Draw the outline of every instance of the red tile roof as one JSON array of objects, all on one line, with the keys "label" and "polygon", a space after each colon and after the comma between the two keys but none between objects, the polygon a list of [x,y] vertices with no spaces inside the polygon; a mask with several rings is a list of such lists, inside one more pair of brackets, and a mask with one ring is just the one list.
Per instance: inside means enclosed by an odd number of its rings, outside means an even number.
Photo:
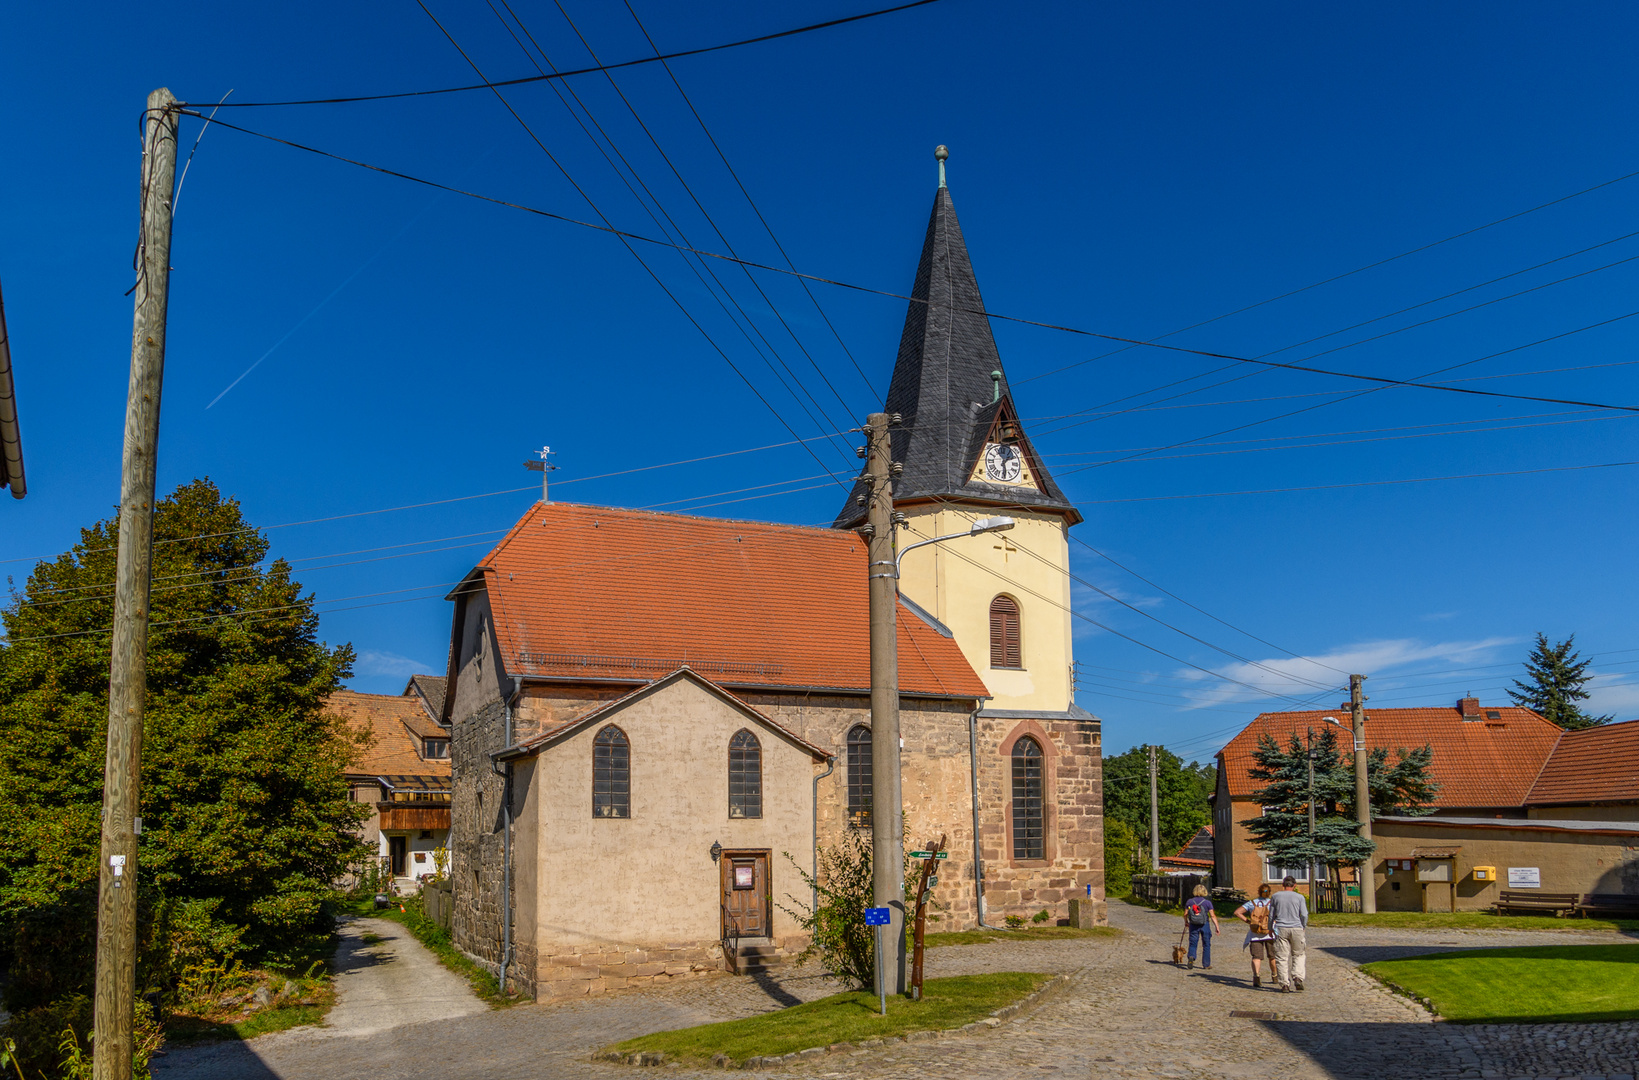
[{"label": "red tile roof", "polygon": [[[1498,719],[1464,720],[1460,706],[1367,710],[1366,745],[1387,748],[1392,756],[1398,748],[1413,749],[1429,744],[1433,747],[1432,776],[1442,786],[1434,805],[1442,809],[1469,807],[1522,807],[1563,731],[1529,710],[1515,707],[1484,708],[1480,715],[1498,714]],[[1231,798],[1252,799],[1259,784],[1248,776],[1259,735],[1268,734],[1284,747],[1294,733],[1301,735],[1312,724],[1317,730],[1325,726],[1322,717],[1331,716],[1348,723],[1346,710],[1262,713],[1227,745],[1219,756]],[[1348,732],[1336,732],[1345,751],[1353,745]]]},{"label": "red tile roof", "polygon": [[[562,503],[536,504],[478,565],[494,610],[494,624],[508,671],[525,677],[649,681],[685,665],[724,686],[812,688],[861,692],[869,689],[867,558],[864,542],[853,532]],[[986,698],[988,691],[954,642],[901,605],[897,618],[900,689],[902,693],[964,699]]]},{"label": "red tile roof", "polygon": [[1174,855],[1164,856],[1160,859],[1161,866],[1174,866],[1184,868],[1211,868],[1215,866],[1215,851],[1212,825],[1201,827]]},{"label": "red tile roof", "polygon": [[329,712],[341,716],[352,730],[369,734],[371,741],[359,759],[348,767],[347,774],[353,776],[409,775],[447,778],[452,774],[449,759],[422,759],[414,732],[417,726],[435,729],[437,737],[448,737],[448,733],[429,722],[419,697],[367,694],[343,690],[331,695],[326,706]]},{"label": "red tile roof", "polygon": [[1533,805],[1562,803],[1639,801],[1639,720],[1564,733],[1531,790],[1527,802]]}]

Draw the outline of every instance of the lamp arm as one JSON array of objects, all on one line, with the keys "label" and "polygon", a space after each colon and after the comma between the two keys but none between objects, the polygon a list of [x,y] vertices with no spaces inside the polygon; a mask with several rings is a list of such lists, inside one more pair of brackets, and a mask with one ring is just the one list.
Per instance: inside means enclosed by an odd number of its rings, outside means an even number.
[{"label": "lamp arm", "polygon": [[917,542],[907,546],[901,550],[895,560],[896,578],[899,572],[900,565],[905,555],[918,548],[945,541],[969,536],[972,532],[962,532],[937,537]]}]

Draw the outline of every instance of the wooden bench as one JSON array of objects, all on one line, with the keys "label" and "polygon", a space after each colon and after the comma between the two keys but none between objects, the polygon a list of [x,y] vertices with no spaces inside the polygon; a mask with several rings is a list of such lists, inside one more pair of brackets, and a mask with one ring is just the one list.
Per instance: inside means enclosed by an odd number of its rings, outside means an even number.
[{"label": "wooden bench", "polygon": [[1498,914],[1543,914],[1573,913],[1578,909],[1579,901],[1583,898],[1578,894],[1541,893],[1535,890],[1502,890],[1496,906]]},{"label": "wooden bench", "polygon": [[1577,906],[1577,913],[1584,917],[1591,915],[1623,917],[1639,917],[1639,896],[1607,893],[1596,893],[1583,895]]}]

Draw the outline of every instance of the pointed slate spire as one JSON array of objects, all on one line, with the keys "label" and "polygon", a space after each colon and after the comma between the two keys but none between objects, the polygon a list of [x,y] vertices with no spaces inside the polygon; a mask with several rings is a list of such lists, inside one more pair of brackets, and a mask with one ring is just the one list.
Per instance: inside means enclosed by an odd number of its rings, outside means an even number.
[{"label": "pointed slate spire", "polygon": [[[940,499],[995,506],[1018,505],[1066,514],[1072,524],[1081,520],[1032,449],[1020,425],[944,175],[945,147],[937,148],[940,176],[884,411],[901,414],[904,423],[893,434],[892,457],[904,470],[894,484],[895,504]],[[986,479],[983,458],[991,442],[1015,447],[1022,459],[1021,482],[999,483]],[[858,484],[835,521],[836,528],[855,528],[865,514],[856,497],[864,489]]]}]

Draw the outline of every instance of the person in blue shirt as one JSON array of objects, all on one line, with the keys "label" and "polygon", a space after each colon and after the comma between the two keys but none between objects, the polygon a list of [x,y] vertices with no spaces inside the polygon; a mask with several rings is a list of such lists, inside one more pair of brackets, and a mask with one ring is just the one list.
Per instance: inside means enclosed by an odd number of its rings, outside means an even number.
[{"label": "person in blue shirt", "polygon": [[1207,888],[1203,885],[1196,885],[1194,894],[1184,906],[1184,918],[1189,936],[1188,952],[1189,968],[1194,969],[1198,942],[1204,969],[1211,969],[1211,938],[1221,932],[1216,912],[1209,897]]}]

